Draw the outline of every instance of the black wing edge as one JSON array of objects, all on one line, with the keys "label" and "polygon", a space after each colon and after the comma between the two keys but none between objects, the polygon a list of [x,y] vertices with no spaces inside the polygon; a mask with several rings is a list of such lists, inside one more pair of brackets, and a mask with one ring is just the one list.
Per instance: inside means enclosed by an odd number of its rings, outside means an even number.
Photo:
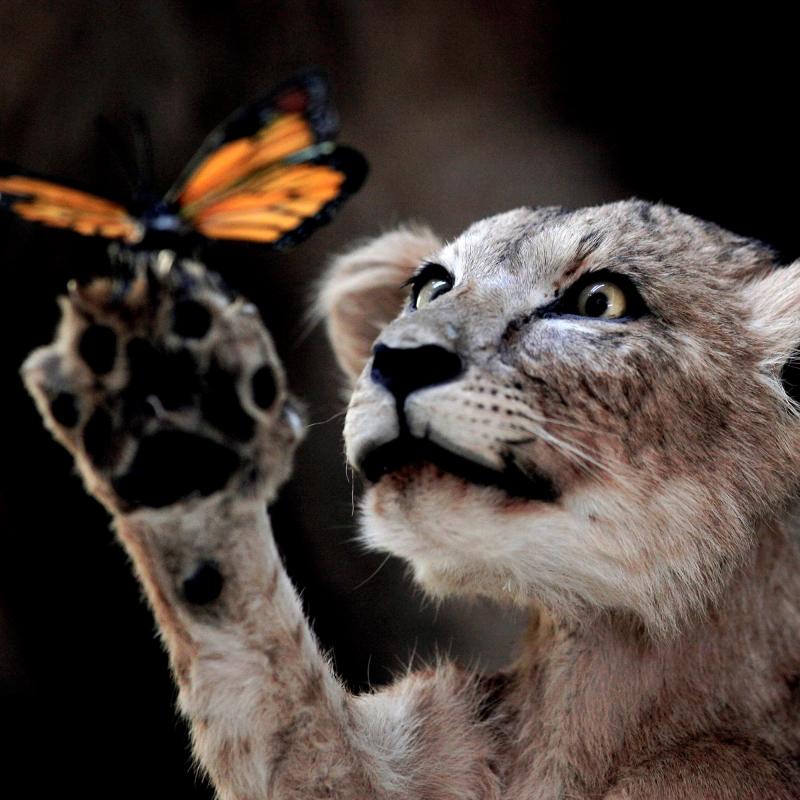
[{"label": "black wing edge", "polygon": [[286,233],[279,239],[267,246],[279,251],[289,250],[309,237],[316,229],[329,223],[344,202],[361,188],[369,172],[369,166],[365,157],[357,150],[344,146],[339,146],[330,154],[313,160],[309,163],[326,164],[344,173],[346,177],[338,195],[313,216],[305,220],[296,228]]},{"label": "black wing edge", "polygon": [[228,142],[254,134],[267,122],[270,116],[281,109],[281,103],[295,92],[304,92],[308,99],[307,104],[303,111],[311,126],[316,142],[334,140],[339,131],[339,118],[330,98],[330,86],[326,73],[318,68],[310,68],[300,72],[286,80],[260,98],[237,109],[210,132],[165,196],[164,201],[168,204],[174,203],[191,176],[204,160],[213,152]]}]

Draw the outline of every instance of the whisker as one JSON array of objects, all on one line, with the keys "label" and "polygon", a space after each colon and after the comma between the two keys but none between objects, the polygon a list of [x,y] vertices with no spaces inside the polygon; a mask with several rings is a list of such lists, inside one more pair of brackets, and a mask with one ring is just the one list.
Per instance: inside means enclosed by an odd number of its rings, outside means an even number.
[{"label": "whisker", "polygon": [[568,427],[582,432],[614,436],[621,439],[620,434],[608,430],[564,420],[554,417],[546,417],[533,412],[527,413],[518,413],[517,416],[523,419],[540,424],[555,424],[564,427]]},{"label": "whisker", "polygon": [[618,433],[582,425],[553,417],[545,417],[529,410],[529,413],[519,413],[518,417],[532,422],[537,426],[534,434],[547,441],[570,457],[572,461],[589,474],[593,474],[591,470],[586,470],[586,465],[591,465],[608,475],[616,474],[614,467],[624,466],[619,460],[606,456],[603,463],[596,459],[575,443],[565,441],[551,431],[546,431],[545,426],[552,425],[564,427],[585,433],[621,438]]},{"label": "whisker", "polygon": [[543,430],[539,432],[540,438],[544,439],[562,451],[573,455],[587,464],[590,464],[605,472],[614,472],[609,466],[597,460],[572,443],[568,443],[561,439],[546,431]]},{"label": "whisker", "polygon": [[391,553],[388,553],[378,566],[371,574],[352,589],[351,592],[355,592],[361,588],[374,578],[384,567],[391,557]]},{"label": "whisker", "polygon": [[621,434],[610,430],[592,426],[588,426],[555,418],[548,418],[546,422],[563,427],[571,428],[580,432],[608,436],[612,436],[616,438],[621,438]]},{"label": "whisker", "polygon": [[[603,464],[606,469],[611,470],[614,466],[618,470],[623,469],[628,465],[624,462],[607,453],[605,453],[603,457]],[[577,450],[580,450],[589,460],[594,458],[588,453],[584,447],[582,447],[574,442],[569,442],[570,445]]]},{"label": "whisker", "polygon": [[351,516],[355,516],[355,485],[354,472],[352,468],[345,462],[345,467],[346,477],[350,485],[351,491]]},{"label": "whisker", "polygon": [[[536,422],[536,429],[531,431],[531,437],[542,439],[561,452],[588,475],[592,476],[598,473],[614,476],[617,472],[614,467],[623,466],[615,459],[606,458],[604,462],[599,461],[574,442],[570,442],[545,429],[545,424],[553,422],[553,420],[543,418],[539,421],[529,417],[530,422]],[[524,439],[506,440],[507,444],[518,445],[526,443]]]},{"label": "whisker", "polygon": [[321,421],[315,422],[310,423],[306,425],[306,429],[309,429],[318,426],[327,424],[339,417],[344,416],[347,412],[347,408],[336,413],[327,419]]}]

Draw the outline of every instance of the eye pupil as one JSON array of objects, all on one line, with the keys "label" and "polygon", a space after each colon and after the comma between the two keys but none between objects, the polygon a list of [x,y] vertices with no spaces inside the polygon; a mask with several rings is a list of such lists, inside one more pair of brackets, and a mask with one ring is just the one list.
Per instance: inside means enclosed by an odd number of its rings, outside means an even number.
[{"label": "eye pupil", "polygon": [[609,306],[609,300],[607,295],[602,290],[598,290],[590,294],[586,300],[585,307],[585,312],[587,316],[595,317],[602,316],[607,310]]},{"label": "eye pupil", "polygon": [[443,280],[433,280],[429,285],[429,293],[432,300],[448,288],[447,282]]}]

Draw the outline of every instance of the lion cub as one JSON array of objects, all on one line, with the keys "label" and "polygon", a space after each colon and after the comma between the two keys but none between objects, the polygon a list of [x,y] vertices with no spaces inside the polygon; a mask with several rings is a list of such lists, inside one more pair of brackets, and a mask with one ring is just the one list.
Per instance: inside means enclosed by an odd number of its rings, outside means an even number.
[{"label": "lion cub", "polygon": [[200,264],[163,254],[142,256],[124,288],[102,280],[70,292],[55,342],[29,356],[23,374],[49,429],[74,455],[87,487],[108,508],[151,602],[178,683],[180,708],[191,724],[196,754],[224,799],[285,798],[401,799],[788,798],[800,796],[800,560],[794,510],[800,472],[800,420],[793,358],[800,343],[800,263],[780,268],[769,248],[662,206],[632,201],[572,212],[557,208],[520,209],[478,222],[446,246],[426,230],[403,230],[383,236],[334,261],[320,295],[334,349],[354,388],[344,428],[348,459],[364,477],[363,533],[370,546],[405,557],[421,585],[434,595],[481,595],[531,608],[531,623],[517,662],[500,675],[473,675],[451,664],[408,676],[389,688],[356,697],[345,692],[317,648],[274,546],[265,506],[288,475],[303,426],[269,336],[251,305],[229,295]]}]

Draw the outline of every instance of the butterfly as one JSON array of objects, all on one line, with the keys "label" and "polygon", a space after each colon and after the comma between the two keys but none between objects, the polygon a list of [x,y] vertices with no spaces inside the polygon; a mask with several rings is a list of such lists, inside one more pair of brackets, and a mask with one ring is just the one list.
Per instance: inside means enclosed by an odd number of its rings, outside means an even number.
[{"label": "butterfly", "polygon": [[328,81],[322,73],[310,70],[287,81],[256,102],[238,109],[208,135],[201,147],[163,198],[135,208],[19,170],[12,166],[0,164],[0,207],[26,220],[83,234],[113,240],[128,248],[159,249],[197,238],[258,242],[282,250],[303,240],[317,227],[328,222],[341,203],[361,187],[369,167],[359,151],[335,144],[339,120],[330,100]]}]

